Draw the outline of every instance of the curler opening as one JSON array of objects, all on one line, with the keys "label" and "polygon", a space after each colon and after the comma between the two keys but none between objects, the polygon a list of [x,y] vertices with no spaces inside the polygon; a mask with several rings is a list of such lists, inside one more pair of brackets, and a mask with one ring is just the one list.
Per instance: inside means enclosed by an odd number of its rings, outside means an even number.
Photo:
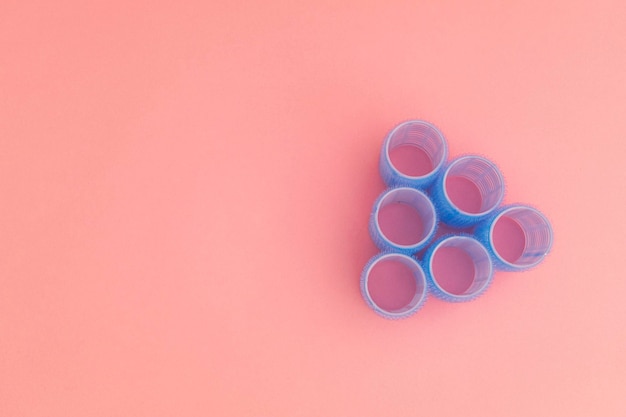
[{"label": "curler opening", "polygon": [[426,195],[419,191],[409,188],[398,188],[390,191],[382,198],[378,206],[376,216],[377,226],[382,236],[394,245],[410,247],[420,245],[432,236],[436,225],[436,217],[434,207]]},{"label": "curler opening", "polygon": [[445,162],[446,154],[446,145],[444,137],[439,130],[429,123],[422,121],[410,121],[397,126],[390,134],[388,139],[386,151],[389,160],[394,169],[404,176],[417,178],[429,175],[438,169]]},{"label": "curler opening", "polygon": [[462,236],[455,236],[446,239],[437,246],[431,260],[431,268],[432,278],[436,285],[444,292],[454,296],[474,296],[483,291],[489,283],[492,275],[492,267],[487,250],[477,241],[471,238]]},{"label": "curler opening", "polygon": [[366,295],[377,309],[391,315],[402,315],[410,312],[421,304],[426,294],[425,277],[423,271],[415,261],[406,256],[398,254],[388,254],[382,256],[374,262],[366,273]]},{"label": "curler opening", "polygon": [[433,171],[433,165],[429,155],[420,147],[409,145],[401,145],[389,151],[389,157],[392,165],[401,173],[407,176],[416,177],[424,176]]},{"label": "curler opening", "polygon": [[498,216],[493,223],[491,231],[493,246],[495,253],[504,262],[515,267],[524,268],[531,267],[539,263],[550,250],[553,238],[551,226],[545,216],[534,208],[522,206],[508,208]]},{"label": "curler opening", "polygon": [[466,156],[458,159],[451,164],[446,173],[445,182],[445,193],[450,202],[459,210],[468,214],[482,215],[494,209],[501,203],[504,196],[504,182],[501,174],[497,167],[487,159],[476,156]]}]

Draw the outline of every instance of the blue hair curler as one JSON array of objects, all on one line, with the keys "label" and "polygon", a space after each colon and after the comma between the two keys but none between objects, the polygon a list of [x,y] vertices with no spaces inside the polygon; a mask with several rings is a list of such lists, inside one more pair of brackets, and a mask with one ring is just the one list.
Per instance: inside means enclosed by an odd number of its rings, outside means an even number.
[{"label": "blue hair curler", "polygon": [[[422,263],[425,271],[430,292],[438,298],[450,302],[463,302],[472,300],[484,293],[491,283],[493,278],[493,265],[488,250],[477,240],[471,236],[461,235],[449,235],[441,238],[434,243],[427,251],[424,256]],[[442,277],[438,277],[434,267],[434,261],[440,252],[452,248],[462,251],[463,255],[471,261],[473,268],[473,277],[468,287],[460,291],[453,291],[445,288],[441,281]],[[452,260],[446,259],[446,262],[455,262]]]},{"label": "blue hair curler", "polygon": [[[411,120],[398,125],[387,135],[383,143],[380,159],[380,173],[383,180],[389,187],[408,186],[420,189],[426,189],[432,184],[447,158],[448,151],[446,141],[442,133],[433,124],[419,120]],[[392,161],[392,154],[395,152],[410,151],[407,147],[419,150],[428,161],[417,165],[412,168],[420,168],[416,171],[400,167]]]},{"label": "blue hair curler", "polygon": [[[410,255],[415,253],[424,248],[434,235],[437,224],[437,216],[434,205],[426,194],[419,190],[408,187],[398,187],[389,189],[382,193],[376,201],[373,208],[370,218],[369,229],[372,240],[381,251],[392,251]],[[381,210],[393,204],[403,204],[413,209],[419,216],[421,223],[421,233],[411,237],[411,241],[407,241],[399,242],[396,237],[381,227],[380,216]]]},{"label": "blue hair curler", "polygon": [[[425,275],[423,269],[417,261],[409,256],[397,253],[380,253],[372,258],[366,265],[363,270],[360,281],[360,285],[361,293],[368,306],[381,316],[388,319],[399,319],[406,318],[412,315],[420,309],[426,300],[427,296],[427,287]],[[393,262],[398,263],[409,269],[411,274],[415,281],[415,290],[406,304],[396,308],[384,308],[377,303],[370,292],[369,283],[370,275],[375,267],[386,262]]]},{"label": "blue hair curler", "polygon": [[[519,204],[503,206],[476,227],[474,234],[488,249],[493,259],[494,264],[497,269],[508,271],[520,271],[532,268],[541,262],[551,249],[553,241],[553,231],[548,219],[538,210],[530,206]],[[495,238],[495,229],[500,226],[510,228],[511,223],[523,237],[523,245],[516,253],[507,253],[506,247],[501,247]]]},{"label": "blue hair curler", "polygon": [[[441,221],[451,226],[460,228],[472,226],[485,218],[499,206],[503,200],[505,189],[503,176],[495,164],[484,157],[472,155],[465,155],[451,161],[440,174],[432,188],[430,195],[436,207]],[[467,208],[451,194],[450,189],[451,181],[461,180],[474,187],[478,194],[479,199],[477,207]]]}]

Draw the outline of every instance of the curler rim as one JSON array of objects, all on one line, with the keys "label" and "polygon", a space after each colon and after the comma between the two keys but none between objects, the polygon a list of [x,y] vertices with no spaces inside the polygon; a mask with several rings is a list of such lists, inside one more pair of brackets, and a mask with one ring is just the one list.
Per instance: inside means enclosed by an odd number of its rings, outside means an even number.
[{"label": "curler rim", "polygon": [[[447,203],[462,215],[472,218],[481,218],[496,210],[501,204],[505,194],[504,189],[505,184],[503,175],[497,165],[488,158],[478,155],[466,155],[453,159],[443,172],[442,183],[443,195]],[[452,200],[448,194],[446,183],[450,172],[456,165],[465,161],[475,159],[489,166],[496,175],[502,190],[495,202],[489,209],[475,213],[466,211],[462,209],[456,204]]]},{"label": "curler rim", "polygon": [[[361,293],[367,305],[379,315],[387,319],[401,319],[409,317],[416,313],[423,305],[427,299],[428,287],[426,279],[426,275],[421,265],[413,258],[405,254],[394,252],[385,252],[375,255],[365,266],[361,275],[360,284]],[[372,270],[378,263],[388,260],[401,262],[406,266],[410,268],[416,283],[416,288],[415,293],[407,306],[397,310],[387,310],[377,305],[370,293],[368,286],[369,276]]]},{"label": "curler rim", "polygon": [[[432,201],[423,191],[410,187],[396,187],[387,189],[379,196],[374,205],[371,216],[370,225],[370,230],[374,243],[382,250],[391,250],[406,254],[413,254],[425,247],[434,235],[437,227],[438,217],[436,208]],[[389,239],[384,233],[380,225],[379,216],[380,211],[385,200],[395,193],[402,193],[402,192],[414,195],[426,204],[427,210],[431,216],[432,221],[429,222],[428,230],[424,230],[421,239],[417,242],[409,245],[397,243]]]},{"label": "curler rim", "polygon": [[[494,273],[494,269],[490,254],[488,250],[480,241],[473,237],[468,235],[448,235],[442,237],[430,247],[424,257],[425,270],[430,291],[438,298],[450,302],[464,302],[474,300],[485,292],[493,280]],[[486,277],[483,283],[472,291],[461,294],[452,293],[444,289],[438,282],[433,273],[433,260],[438,249],[454,240],[459,241],[463,241],[475,248],[483,255],[483,261],[486,268]],[[471,253],[468,253],[472,259],[474,265],[475,273],[476,274],[477,263]],[[471,288],[476,280],[476,276],[474,276],[472,283],[469,288]]]},{"label": "curler rim", "polygon": [[[540,264],[544,259],[547,254],[551,251],[554,237],[553,230],[550,222],[542,212],[531,206],[523,204],[512,204],[502,208],[490,221],[488,232],[489,246],[493,256],[502,269],[511,270],[525,270],[530,269]],[[510,213],[519,210],[530,211],[540,219],[547,229],[548,236],[546,248],[537,258],[534,262],[524,263],[511,262],[502,257],[495,247],[493,237],[494,230],[498,220]],[[515,218],[511,218],[520,226],[524,234],[525,240],[523,253],[527,250],[528,244],[527,230]]]}]

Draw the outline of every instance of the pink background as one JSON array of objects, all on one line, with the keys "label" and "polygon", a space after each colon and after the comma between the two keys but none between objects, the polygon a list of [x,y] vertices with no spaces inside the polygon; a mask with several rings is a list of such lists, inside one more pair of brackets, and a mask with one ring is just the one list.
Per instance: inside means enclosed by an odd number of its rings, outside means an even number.
[{"label": "pink background", "polygon": [[[624,276],[625,219],[626,2],[616,1],[455,2],[451,1],[183,2],[62,1],[30,2],[5,0],[0,3],[0,411],[2,416],[540,416],[626,416],[626,280]],[[417,316],[398,322],[384,321],[367,308],[359,293],[358,278],[363,265],[376,251],[367,234],[367,219],[375,198],[384,189],[376,168],[383,135],[398,121],[418,117],[437,123],[448,137],[452,156],[471,151],[487,155],[499,164],[507,178],[507,200],[533,203],[551,217],[556,235],[553,253],[538,269],[522,274],[499,274],[489,292],[473,303],[453,305],[431,299]]]}]

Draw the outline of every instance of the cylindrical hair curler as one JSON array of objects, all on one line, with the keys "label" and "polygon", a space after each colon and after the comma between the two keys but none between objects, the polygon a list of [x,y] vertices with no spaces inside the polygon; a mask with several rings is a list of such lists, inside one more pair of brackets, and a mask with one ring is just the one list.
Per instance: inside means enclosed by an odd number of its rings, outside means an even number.
[{"label": "cylindrical hair curler", "polygon": [[[370,217],[369,228],[371,237],[376,246],[383,251],[392,251],[411,255],[424,248],[433,236],[437,225],[437,217],[434,206],[428,196],[421,191],[408,187],[390,188],[381,194],[375,203]],[[410,236],[401,238],[395,232],[392,227],[382,223],[381,212],[395,208],[407,209],[418,224],[415,233]],[[409,225],[406,221],[402,227],[405,232]]]},{"label": "cylindrical hair curler", "polygon": [[[548,219],[538,210],[530,206],[519,204],[505,206],[499,209],[486,220],[477,225],[475,235],[487,248],[492,256],[494,264],[497,269],[509,271],[520,271],[529,269],[539,264],[551,249],[553,241],[553,231]],[[510,240],[515,238],[517,234],[518,242],[506,242],[507,238]],[[504,238],[500,236],[504,233]]]},{"label": "cylindrical hair curler", "polygon": [[[363,270],[360,281],[360,286],[362,295],[367,305],[371,308],[378,314],[387,319],[400,319],[409,317],[419,310],[425,302],[427,295],[427,289],[426,278],[423,269],[415,259],[403,254],[389,252],[387,253],[381,253],[373,257],[366,265]],[[412,294],[407,294],[406,301],[403,305],[388,307],[381,306],[381,301],[374,299],[377,297],[370,291],[370,277],[375,268],[382,266],[386,263],[394,263],[398,266],[407,269],[414,281],[414,288]]]},{"label": "cylindrical hair curler", "polygon": [[[430,186],[445,163],[448,152],[446,140],[441,132],[433,124],[420,120],[411,120],[398,125],[387,135],[383,143],[380,160],[380,170],[381,176],[387,185],[391,187],[400,186],[407,186],[424,189]],[[401,163],[407,156],[412,157]]]},{"label": "cylindrical hair curler", "polygon": [[[483,157],[472,155],[467,155],[456,158],[447,165],[436,180],[431,192],[431,197],[437,209],[441,221],[453,227],[469,227],[484,219],[500,205],[503,199],[505,191],[504,179],[500,171],[494,163]],[[459,182],[463,183],[476,193],[474,201],[470,201],[466,198],[469,194],[466,190],[462,193],[452,193]]]},{"label": "cylindrical hair curler", "polygon": [[[471,236],[463,235],[448,235],[437,240],[425,253],[422,263],[425,271],[430,292],[437,297],[448,302],[463,302],[472,300],[484,293],[492,281],[493,277],[493,265],[488,251],[480,242]],[[460,275],[469,275],[471,278],[463,288],[453,290],[444,284],[448,272],[438,270],[436,263],[442,263],[448,268],[454,268],[456,263],[467,271],[455,272]],[[436,259],[440,256],[444,256],[444,259]]]}]

